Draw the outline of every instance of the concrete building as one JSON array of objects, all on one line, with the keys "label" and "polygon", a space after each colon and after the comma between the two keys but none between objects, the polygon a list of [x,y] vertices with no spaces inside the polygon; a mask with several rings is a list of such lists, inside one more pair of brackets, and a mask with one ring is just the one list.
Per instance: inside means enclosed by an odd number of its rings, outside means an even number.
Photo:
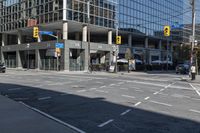
[{"label": "concrete building", "polygon": [[[90,12],[89,14],[90,18],[88,22],[88,19],[87,0],[0,0],[0,36],[1,44],[1,61],[6,63],[7,67],[12,68],[18,68],[48,70],[57,70],[58,65],[60,70],[71,71],[81,71],[88,70],[88,54],[90,53],[90,62],[93,64],[102,64],[105,66],[109,66],[113,61],[113,54],[116,50],[115,43],[116,30],[118,27],[119,33],[122,37],[122,45],[120,45],[119,54],[119,58],[124,58],[124,54],[127,48],[131,48],[134,56],[145,63],[150,64],[156,60],[167,61],[167,54],[169,60],[172,61],[173,44],[178,42],[171,37],[169,38],[163,37],[163,34],[154,34],[157,32],[162,31],[164,25],[170,25],[176,22],[182,23],[182,15],[173,18],[175,12],[180,15],[183,11],[183,1],[177,0],[168,0],[162,1],[154,0],[150,1],[142,0],[90,0],[89,6]],[[41,34],[37,39],[33,37],[33,27],[35,26],[39,27],[39,31],[50,31],[54,33],[52,35]],[[61,53],[57,60],[55,53],[55,42],[64,43],[64,47],[61,51]],[[168,51],[167,50],[167,41],[169,42]],[[90,43],[90,52],[88,47]]]}]

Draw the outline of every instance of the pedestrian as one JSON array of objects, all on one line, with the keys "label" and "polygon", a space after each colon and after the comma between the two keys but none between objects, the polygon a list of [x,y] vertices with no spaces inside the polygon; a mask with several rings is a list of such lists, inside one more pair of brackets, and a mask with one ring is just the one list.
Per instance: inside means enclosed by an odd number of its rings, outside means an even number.
[{"label": "pedestrian", "polygon": [[191,68],[191,77],[192,75],[191,80],[195,80],[196,70],[196,69],[195,65],[192,65]]}]

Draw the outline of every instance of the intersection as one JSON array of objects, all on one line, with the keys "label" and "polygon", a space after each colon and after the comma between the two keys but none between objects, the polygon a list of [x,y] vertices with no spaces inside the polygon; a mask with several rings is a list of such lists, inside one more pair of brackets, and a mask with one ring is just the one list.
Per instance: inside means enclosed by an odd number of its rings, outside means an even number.
[{"label": "intersection", "polygon": [[142,73],[120,74],[94,73],[90,74],[84,73],[69,74],[65,73],[48,72],[7,71],[8,73],[0,75],[0,93],[4,96],[16,101],[37,112],[66,126],[72,126],[72,128],[78,132],[83,133],[134,133],[132,132],[141,133],[190,133],[200,133],[200,94],[200,85],[198,82],[194,83],[189,81],[182,80],[182,78],[186,78],[188,76],[172,74],[161,74],[157,73],[153,74]]}]

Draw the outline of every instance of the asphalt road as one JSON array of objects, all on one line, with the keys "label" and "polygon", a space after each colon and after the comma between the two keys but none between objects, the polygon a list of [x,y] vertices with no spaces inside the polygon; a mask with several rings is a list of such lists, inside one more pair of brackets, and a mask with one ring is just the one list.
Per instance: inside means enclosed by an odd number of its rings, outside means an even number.
[{"label": "asphalt road", "polygon": [[141,73],[125,75],[105,74],[73,74],[37,72],[15,71],[9,71],[5,74],[0,74],[0,93],[16,101],[22,102],[29,106],[37,109],[48,116],[52,116],[62,121],[75,127],[81,131],[79,132],[94,133],[200,133],[200,83],[190,83],[180,80],[181,75],[169,74],[145,74]]}]

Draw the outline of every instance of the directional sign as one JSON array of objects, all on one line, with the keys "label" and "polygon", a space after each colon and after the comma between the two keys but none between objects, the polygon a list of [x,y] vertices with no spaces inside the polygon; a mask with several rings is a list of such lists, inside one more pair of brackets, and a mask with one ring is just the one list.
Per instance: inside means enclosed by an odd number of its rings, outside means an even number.
[{"label": "directional sign", "polygon": [[56,43],[55,46],[57,48],[64,48],[64,44],[62,43]]},{"label": "directional sign", "polygon": [[51,31],[40,31],[39,33],[42,35],[53,35],[53,32]]},{"label": "directional sign", "polygon": [[164,26],[164,36],[168,36],[166,37],[170,36],[170,26]]}]

